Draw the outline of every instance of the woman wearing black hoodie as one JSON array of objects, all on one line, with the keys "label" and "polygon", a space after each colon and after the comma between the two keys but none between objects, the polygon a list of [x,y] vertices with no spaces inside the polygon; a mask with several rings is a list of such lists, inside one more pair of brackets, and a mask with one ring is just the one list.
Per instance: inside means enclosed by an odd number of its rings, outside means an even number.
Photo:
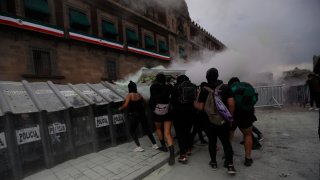
[{"label": "woman wearing black hoodie", "polygon": [[[187,155],[191,155],[192,142],[191,131],[192,126],[193,122],[195,119],[196,115],[196,111],[193,105],[193,101],[187,102],[183,102],[180,100],[183,92],[182,87],[185,83],[189,83],[193,85],[190,81],[188,77],[185,75],[181,75],[177,77],[177,83],[175,84],[172,96],[173,118],[173,122],[177,136],[180,153],[180,157],[178,159],[179,162],[183,163],[187,163]],[[196,87],[194,84],[194,91],[196,94]],[[196,95],[195,93],[194,96]]]},{"label": "woman wearing black hoodie", "polygon": [[[161,143],[162,147],[158,149],[164,151],[168,151],[166,145],[165,140],[167,141],[168,147],[170,154],[169,160],[168,161],[169,165],[173,165],[175,163],[174,150],[173,141],[171,133],[172,121],[170,106],[171,97],[173,88],[172,85],[166,83],[166,77],[164,74],[160,73],[156,76],[155,82],[151,85],[150,90],[150,98],[149,102],[150,108],[152,112],[152,117],[155,125],[156,131],[156,133]],[[163,127],[164,132],[163,134],[162,128]]]},{"label": "woman wearing black hoodie", "polygon": [[[225,157],[225,162],[224,166],[228,169],[228,174],[235,174],[235,169],[233,165],[233,150],[231,144],[229,140],[229,132],[230,124],[227,122],[221,125],[217,125],[210,123],[208,115],[206,116],[207,120],[208,136],[209,142],[209,153],[212,160],[208,163],[215,171],[218,167],[216,159],[216,150],[217,138],[219,138],[223,146]],[[230,112],[233,115],[235,103],[231,89],[220,80],[218,80],[218,71],[216,68],[212,68],[207,71],[206,78],[208,83],[204,86],[213,90],[217,87],[222,84],[222,85],[218,91],[221,97],[222,102],[223,102]],[[209,92],[206,88],[202,88],[200,92],[199,98],[194,104],[195,108],[201,111],[203,111]]]}]

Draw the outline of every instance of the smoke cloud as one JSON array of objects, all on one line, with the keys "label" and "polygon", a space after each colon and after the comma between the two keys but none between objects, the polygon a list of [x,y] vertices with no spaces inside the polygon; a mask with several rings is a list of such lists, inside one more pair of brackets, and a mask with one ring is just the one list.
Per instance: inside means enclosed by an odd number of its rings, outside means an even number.
[{"label": "smoke cloud", "polygon": [[204,52],[200,62],[193,62],[190,64],[173,64],[172,68],[177,68],[182,67],[186,69],[190,78],[196,82],[205,80],[205,71],[211,67],[215,67],[219,69],[221,79],[226,80],[233,76],[238,76],[243,79],[253,79],[257,73],[270,72],[274,74],[275,79],[281,75],[283,71],[292,69],[295,67],[312,70],[312,59],[313,55],[320,54],[320,38],[319,34],[320,30],[320,1],[316,0],[303,1],[301,0],[271,0],[267,1],[259,0],[236,0],[232,1],[218,0],[202,0],[200,4],[198,0],[186,0],[188,5],[191,18],[216,37],[228,47],[226,51],[216,54]]}]

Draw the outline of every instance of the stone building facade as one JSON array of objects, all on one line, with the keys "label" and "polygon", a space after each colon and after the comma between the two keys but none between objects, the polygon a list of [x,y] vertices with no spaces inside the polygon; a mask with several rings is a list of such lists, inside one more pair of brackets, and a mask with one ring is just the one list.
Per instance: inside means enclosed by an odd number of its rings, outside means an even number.
[{"label": "stone building facade", "polygon": [[136,71],[143,67],[153,67],[159,65],[167,66],[171,63],[178,60],[186,61],[203,49],[207,49],[219,52],[225,48],[223,44],[190,19],[186,2],[182,0],[175,0],[173,4],[152,0],[137,0],[133,1],[127,0],[0,0],[0,55],[0,81],[20,81],[24,79],[28,81],[52,81],[56,83],[81,83],[86,82],[95,83],[104,80],[116,80]]}]

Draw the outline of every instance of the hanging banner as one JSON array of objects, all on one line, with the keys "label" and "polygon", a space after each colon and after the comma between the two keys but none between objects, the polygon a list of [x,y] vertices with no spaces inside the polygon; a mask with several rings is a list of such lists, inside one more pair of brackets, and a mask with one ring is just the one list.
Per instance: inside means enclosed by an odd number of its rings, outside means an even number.
[{"label": "hanging banner", "polygon": [[107,115],[103,116],[95,117],[96,127],[97,128],[108,126],[109,126],[109,123],[108,116]]},{"label": "hanging banner", "polygon": [[16,129],[17,142],[19,145],[29,143],[36,141],[41,140],[39,128],[39,125],[38,125],[35,127],[28,128],[17,130]]},{"label": "hanging banner", "polygon": [[0,134],[0,149],[3,149],[7,148],[6,139],[5,138],[5,134],[6,133],[2,132]]},{"label": "hanging banner", "polygon": [[54,123],[49,126],[48,127],[49,133],[50,135],[59,133],[66,132],[66,124],[64,124],[57,122],[58,123]]},{"label": "hanging banner", "polygon": [[114,115],[113,116],[113,124],[118,125],[116,124],[121,124],[125,122],[124,119],[124,114],[116,114]]}]

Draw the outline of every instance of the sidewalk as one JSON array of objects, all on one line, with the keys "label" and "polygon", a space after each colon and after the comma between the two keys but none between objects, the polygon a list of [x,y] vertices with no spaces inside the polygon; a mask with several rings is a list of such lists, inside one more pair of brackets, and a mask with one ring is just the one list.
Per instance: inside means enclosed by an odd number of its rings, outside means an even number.
[{"label": "sidewalk", "polygon": [[[62,163],[50,169],[47,169],[27,177],[23,180],[113,180],[122,179],[124,180],[141,179],[166,163],[170,153],[167,153],[152,149],[150,141],[145,135],[144,137],[139,139],[142,146],[145,150],[144,152],[133,152],[135,145],[133,141],[103,150],[98,152],[85,155]],[[175,148],[176,152],[177,148]]]}]

